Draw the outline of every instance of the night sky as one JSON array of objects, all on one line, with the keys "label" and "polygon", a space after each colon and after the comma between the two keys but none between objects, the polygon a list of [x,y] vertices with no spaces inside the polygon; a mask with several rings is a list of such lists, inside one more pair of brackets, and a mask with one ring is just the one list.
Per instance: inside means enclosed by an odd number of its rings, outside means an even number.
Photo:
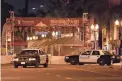
[{"label": "night sky", "polygon": [[[6,2],[12,5],[15,9],[15,11],[18,11],[16,10],[21,9],[25,7],[25,0],[4,0],[4,2]],[[44,5],[48,3],[49,0],[29,0],[29,12],[32,11],[32,8],[40,8],[40,5]]]}]

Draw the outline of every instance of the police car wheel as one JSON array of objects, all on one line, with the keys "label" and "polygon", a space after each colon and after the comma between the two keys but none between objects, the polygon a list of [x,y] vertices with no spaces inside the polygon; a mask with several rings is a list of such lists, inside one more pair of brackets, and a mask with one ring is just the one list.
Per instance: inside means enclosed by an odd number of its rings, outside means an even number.
[{"label": "police car wheel", "polygon": [[106,63],[107,66],[110,66],[111,64],[111,62]]},{"label": "police car wheel", "polygon": [[105,64],[105,60],[101,58],[99,60],[98,58],[98,63],[100,66],[104,66]]},{"label": "police car wheel", "polygon": [[76,65],[77,63],[78,62],[74,59],[73,59],[70,61],[71,65]]},{"label": "police car wheel", "polygon": [[23,68],[26,68],[28,66],[24,65],[23,64]]},{"label": "police car wheel", "polygon": [[106,58],[106,65],[109,66],[111,65],[111,59],[110,58]]},{"label": "police car wheel", "polygon": [[48,63],[46,63],[42,66],[47,67],[48,67]]},{"label": "police car wheel", "polygon": [[37,69],[39,67],[39,63],[37,62],[35,66]]},{"label": "police car wheel", "polygon": [[18,68],[18,65],[14,65],[14,68]]}]

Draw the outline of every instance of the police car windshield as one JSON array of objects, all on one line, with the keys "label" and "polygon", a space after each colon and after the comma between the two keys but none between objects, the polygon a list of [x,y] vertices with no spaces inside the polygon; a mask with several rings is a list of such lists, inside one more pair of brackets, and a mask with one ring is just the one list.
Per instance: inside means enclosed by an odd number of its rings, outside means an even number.
[{"label": "police car windshield", "polygon": [[87,51],[82,54],[83,55],[90,55],[91,51]]},{"label": "police car windshield", "polygon": [[104,51],[102,52],[106,55],[113,55],[108,51]]},{"label": "police car windshield", "polygon": [[38,54],[38,51],[36,50],[22,50],[20,53],[20,55],[33,55]]}]

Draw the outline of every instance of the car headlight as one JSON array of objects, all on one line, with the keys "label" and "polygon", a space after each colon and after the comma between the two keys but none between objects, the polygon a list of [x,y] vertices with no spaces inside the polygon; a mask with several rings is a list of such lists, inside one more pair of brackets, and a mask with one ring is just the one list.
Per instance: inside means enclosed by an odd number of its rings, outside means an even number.
[{"label": "car headlight", "polygon": [[69,57],[65,57],[65,59],[69,59]]},{"label": "car headlight", "polygon": [[29,61],[34,60],[36,60],[36,58],[29,58]]},{"label": "car headlight", "polygon": [[18,58],[14,58],[13,61],[18,61],[20,59]]}]

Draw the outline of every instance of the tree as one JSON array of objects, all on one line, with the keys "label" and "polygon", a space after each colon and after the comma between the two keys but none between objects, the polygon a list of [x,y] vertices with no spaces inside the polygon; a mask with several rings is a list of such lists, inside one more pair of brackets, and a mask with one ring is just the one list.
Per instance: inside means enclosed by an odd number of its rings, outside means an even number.
[{"label": "tree", "polygon": [[[114,18],[122,17],[122,9],[121,11],[122,7],[122,3],[119,5],[117,5],[111,8],[110,13],[114,13],[112,14],[116,17]],[[116,15],[115,16],[115,14],[116,14]]]},{"label": "tree", "polygon": [[48,11],[47,15],[49,15],[49,14],[54,17],[82,17],[83,9],[83,0],[49,0],[49,4],[47,5],[48,7],[47,11],[48,9],[47,13]]}]

